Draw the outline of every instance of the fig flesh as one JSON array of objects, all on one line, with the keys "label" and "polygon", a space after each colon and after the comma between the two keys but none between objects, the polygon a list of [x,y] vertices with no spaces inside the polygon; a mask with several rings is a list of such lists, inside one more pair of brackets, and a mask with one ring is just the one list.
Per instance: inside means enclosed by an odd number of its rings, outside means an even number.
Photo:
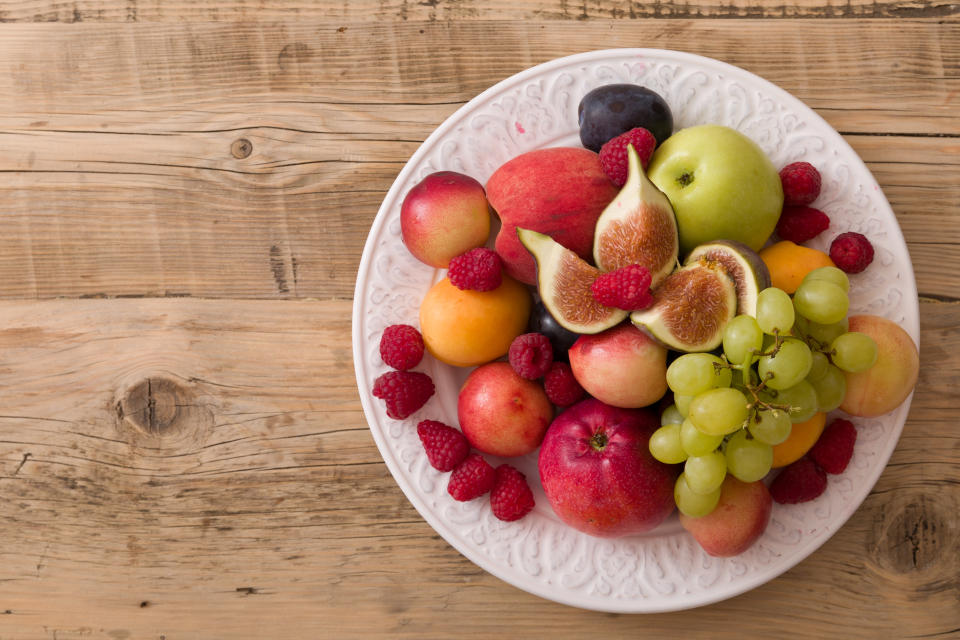
[{"label": "fig flesh", "polygon": [[685,261],[685,266],[706,260],[720,264],[734,282],[737,295],[737,313],[756,317],[756,306],[758,293],[772,284],[769,269],[757,253],[745,244],[732,240],[718,240],[713,242],[702,244],[694,248]]},{"label": "fig flesh", "polygon": [[715,262],[699,261],[676,270],[653,292],[654,302],[649,308],[631,313],[631,321],[667,347],[682,352],[696,352],[709,351],[721,345],[724,330],[728,322],[737,314],[737,295],[734,283],[720,264]]},{"label": "fig flesh", "polygon": [[594,299],[590,286],[602,272],[582,259],[573,251],[565,247],[546,234],[518,227],[517,234],[521,243],[533,256],[536,263],[538,291],[542,302],[553,318],[565,329],[580,334],[591,334],[598,333],[618,324],[628,316],[628,311],[602,305]]},{"label": "fig flesh", "polygon": [[656,288],[676,267],[679,248],[678,228],[674,211],[668,198],[647,178],[635,149],[630,144],[627,149],[628,161],[627,181],[617,195],[605,208],[598,219],[594,234],[593,256],[595,264],[601,271],[608,272],[633,264],[639,264],[647,268],[652,277],[651,288]]}]

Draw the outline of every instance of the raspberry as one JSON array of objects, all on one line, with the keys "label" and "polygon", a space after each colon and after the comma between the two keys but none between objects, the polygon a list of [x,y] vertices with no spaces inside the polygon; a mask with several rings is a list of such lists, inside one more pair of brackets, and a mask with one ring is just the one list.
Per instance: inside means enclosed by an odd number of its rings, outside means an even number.
[{"label": "raspberry", "polygon": [[605,306],[631,311],[647,308],[653,301],[653,297],[649,289],[652,279],[651,275],[646,268],[638,264],[632,264],[599,276],[591,285],[592,294],[596,301]]},{"label": "raspberry", "polygon": [[621,187],[625,184],[628,172],[628,163],[627,146],[631,143],[637,153],[642,165],[645,170],[656,146],[656,140],[652,133],[646,129],[637,127],[621,134],[602,145],[599,152],[599,158],[603,170],[610,179],[616,186]]},{"label": "raspberry", "polygon": [[469,444],[465,436],[458,430],[441,422],[433,420],[422,420],[417,427],[417,433],[423,445],[431,466],[440,471],[451,471],[466,458],[470,450]]},{"label": "raspberry", "polygon": [[817,441],[808,453],[809,457],[828,473],[833,474],[839,474],[844,471],[852,457],[857,434],[853,423],[845,419],[836,419],[824,430]]},{"label": "raspberry", "polygon": [[480,247],[468,251],[450,260],[447,277],[454,286],[462,290],[490,291],[499,287],[502,280],[502,260],[494,250]]},{"label": "raspberry", "polygon": [[825,491],[827,484],[827,478],[825,472],[810,458],[804,457],[784,468],[771,484],[770,492],[774,500],[781,504],[795,504],[810,501],[821,495]]},{"label": "raspberry", "polygon": [[569,407],[585,396],[585,391],[574,376],[570,365],[564,362],[554,362],[544,378],[544,389],[549,400],[558,407]]},{"label": "raspberry", "polygon": [[864,235],[854,232],[845,232],[837,236],[831,244],[829,253],[832,260],[840,269],[849,274],[862,272],[872,261],[874,257],[874,250],[870,242]]},{"label": "raspberry", "polygon": [[782,239],[791,241],[797,244],[801,244],[813,238],[828,228],[830,223],[829,217],[823,212],[817,209],[805,206],[785,206],[778,221],[776,228],[777,233]]},{"label": "raspberry", "polygon": [[508,360],[513,369],[520,377],[530,380],[535,380],[546,374],[553,360],[553,349],[548,337],[540,333],[527,333],[519,336],[512,341],[508,353]]},{"label": "raspberry", "polygon": [[514,521],[520,519],[532,510],[535,504],[534,497],[523,473],[508,464],[502,464],[495,469],[495,482],[491,490],[490,501],[494,516],[503,521]]},{"label": "raspberry", "polygon": [[420,363],[424,353],[424,343],[420,332],[413,326],[402,324],[388,326],[384,331],[380,339],[379,349],[382,360],[389,366],[400,371],[411,369]]},{"label": "raspberry", "polygon": [[390,371],[376,378],[372,392],[374,396],[385,401],[387,414],[392,419],[404,419],[422,407],[434,392],[435,388],[431,378],[426,374],[420,372],[400,371]]},{"label": "raspberry", "polygon": [[452,471],[448,484],[448,493],[455,499],[459,501],[468,501],[483,495],[491,490],[495,481],[496,473],[493,467],[478,453],[471,453],[458,465]]},{"label": "raspberry", "polygon": [[807,205],[813,202],[819,195],[821,188],[821,177],[817,169],[807,162],[794,162],[784,167],[779,173],[783,189],[785,205]]}]

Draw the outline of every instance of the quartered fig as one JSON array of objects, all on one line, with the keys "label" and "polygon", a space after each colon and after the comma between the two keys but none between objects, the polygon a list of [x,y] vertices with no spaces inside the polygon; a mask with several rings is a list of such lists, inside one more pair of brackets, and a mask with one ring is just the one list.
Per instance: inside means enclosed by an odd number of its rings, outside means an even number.
[{"label": "quartered fig", "polygon": [[698,352],[712,350],[721,344],[724,330],[728,322],[737,314],[737,295],[734,283],[720,264],[715,262],[699,261],[676,270],[654,292],[654,302],[649,308],[631,313],[631,321],[669,348],[684,352]]},{"label": "quartered fig", "polygon": [[772,285],[769,270],[759,255],[748,246],[740,242],[731,240],[718,240],[713,242],[702,244],[694,248],[684,263],[688,265],[703,261],[714,262],[721,265],[734,282],[737,295],[737,313],[756,316],[756,303],[759,292]]},{"label": "quartered fig", "polygon": [[667,197],[646,177],[637,153],[632,146],[628,146],[628,168],[627,181],[618,193],[602,212],[595,227],[593,252],[595,265],[602,271],[609,272],[631,264],[639,264],[648,269],[652,277],[651,287],[656,288],[676,267],[679,245],[677,224],[673,209]]},{"label": "quartered fig", "polygon": [[517,232],[520,242],[534,257],[537,269],[537,285],[541,300],[554,319],[567,330],[582,334],[598,333],[623,321],[628,315],[627,311],[602,305],[594,299],[590,286],[602,272],[579,257],[576,253],[560,244],[545,234],[518,227]]}]

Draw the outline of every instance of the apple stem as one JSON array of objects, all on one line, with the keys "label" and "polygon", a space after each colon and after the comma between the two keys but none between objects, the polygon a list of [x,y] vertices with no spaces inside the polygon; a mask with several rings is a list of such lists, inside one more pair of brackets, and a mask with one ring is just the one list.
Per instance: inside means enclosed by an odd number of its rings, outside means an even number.
[{"label": "apple stem", "polygon": [[589,441],[590,446],[596,451],[601,451],[606,447],[608,440],[607,435],[603,432],[595,432]]}]

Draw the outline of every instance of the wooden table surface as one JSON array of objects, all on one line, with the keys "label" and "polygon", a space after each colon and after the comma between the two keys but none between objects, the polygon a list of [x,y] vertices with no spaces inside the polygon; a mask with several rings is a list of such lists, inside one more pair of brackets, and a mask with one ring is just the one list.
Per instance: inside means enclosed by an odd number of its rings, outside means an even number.
[{"label": "wooden table surface", "polygon": [[[655,637],[960,637],[960,434],[957,417],[960,358],[960,5],[948,2],[791,0],[790,4],[599,1],[581,3],[373,0],[359,2],[230,0],[15,0],[0,7],[0,547],[0,638],[416,638]],[[485,88],[532,65],[583,50],[637,46],[686,50],[736,64],[789,90],[824,117],[863,157],[893,206],[911,253],[920,294],[922,371],[909,418],[890,463],[862,507],[821,549],[784,575],[744,595],[701,609],[672,614],[616,615],[579,610],[531,596],[479,569],[433,532],[393,481],[366,426],[351,365],[351,309],[355,277],[366,234],[391,183],[419,144],[451,113]]]}]

